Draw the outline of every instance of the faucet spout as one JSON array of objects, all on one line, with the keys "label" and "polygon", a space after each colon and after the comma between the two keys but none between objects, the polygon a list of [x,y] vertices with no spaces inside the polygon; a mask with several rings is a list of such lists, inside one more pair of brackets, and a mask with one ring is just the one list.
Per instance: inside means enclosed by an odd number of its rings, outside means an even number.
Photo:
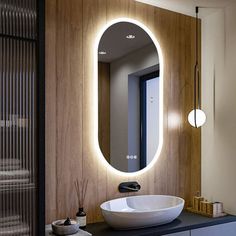
[{"label": "faucet spout", "polygon": [[136,192],[140,190],[141,188],[141,186],[136,182],[122,182],[124,183],[120,183],[118,187],[120,193],[131,192]]}]

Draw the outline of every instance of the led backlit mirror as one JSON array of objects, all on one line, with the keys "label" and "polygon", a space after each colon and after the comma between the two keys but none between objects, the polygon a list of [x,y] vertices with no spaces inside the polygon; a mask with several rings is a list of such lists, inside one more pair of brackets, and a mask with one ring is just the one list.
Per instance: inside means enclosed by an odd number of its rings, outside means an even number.
[{"label": "led backlit mirror", "polygon": [[97,70],[98,76],[98,140],[100,149],[105,159],[111,166],[120,171],[130,173],[142,170],[154,162],[159,154],[162,142],[162,67],[160,57],[160,52],[159,45],[146,29],[135,23],[126,21],[121,21],[113,24],[106,29],[103,33],[98,44],[97,56],[98,60]]}]

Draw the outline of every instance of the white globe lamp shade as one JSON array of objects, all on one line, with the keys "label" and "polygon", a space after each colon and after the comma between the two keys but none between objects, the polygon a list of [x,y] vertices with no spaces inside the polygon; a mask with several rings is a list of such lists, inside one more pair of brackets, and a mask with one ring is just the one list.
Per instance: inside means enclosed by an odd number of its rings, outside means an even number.
[{"label": "white globe lamp shade", "polygon": [[191,126],[198,128],[202,126],[205,122],[206,121],[206,117],[205,113],[201,110],[200,109],[196,109],[196,125],[195,122],[195,117],[194,119],[195,114],[194,110],[191,111],[188,116],[188,120]]}]

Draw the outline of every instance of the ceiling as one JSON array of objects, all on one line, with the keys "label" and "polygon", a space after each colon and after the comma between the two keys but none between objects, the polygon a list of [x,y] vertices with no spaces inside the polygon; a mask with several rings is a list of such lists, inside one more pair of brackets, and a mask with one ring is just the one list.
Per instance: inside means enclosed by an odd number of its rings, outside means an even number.
[{"label": "ceiling", "polygon": [[[98,61],[103,62],[111,62],[139,49],[140,49],[152,43],[153,43],[150,37],[149,36],[143,29],[136,25],[128,22],[120,22],[113,25],[106,30],[101,39],[99,43],[99,47],[98,52],[102,51],[107,53],[104,55],[98,55]],[[135,35],[135,39],[127,39],[126,36],[129,35]]]},{"label": "ceiling", "polygon": [[199,16],[203,17],[210,14],[214,11],[218,9],[215,8],[223,8],[231,4],[236,2],[236,0],[136,0],[136,1],[149,4],[155,6],[173,11],[192,16],[195,16],[195,7],[198,6],[211,7],[216,9],[200,9]]},{"label": "ceiling", "polygon": [[[111,27],[106,30],[101,39],[99,45],[99,51],[104,51],[107,53],[104,55],[98,55],[98,60],[101,62],[111,62],[124,56],[132,52],[142,48],[152,43],[150,38],[145,31],[138,26],[130,23],[125,22],[121,22],[115,24]],[[205,9],[200,9],[199,13],[199,17],[203,17],[208,15],[217,10],[224,8],[229,5],[236,2],[236,0],[136,0],[136,1],[148,4],[162,8],[181,13],[186,15],[195,16],[195,6],[210,7]],[[137,38],[130,40],[125,37],[130,34],[135,35]]]}]

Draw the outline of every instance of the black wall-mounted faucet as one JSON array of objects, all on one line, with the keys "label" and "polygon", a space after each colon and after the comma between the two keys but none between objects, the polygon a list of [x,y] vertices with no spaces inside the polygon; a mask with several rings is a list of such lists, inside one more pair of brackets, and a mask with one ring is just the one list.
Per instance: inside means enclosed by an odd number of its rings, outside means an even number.
[{"label": "black wall-mounted faucet", "polygon": [[120,183],[118,187],[120,193],[131,192],[136,192],[140,190],[141,188],[141,186],[136,182],[122,182],[124,183]]}]

